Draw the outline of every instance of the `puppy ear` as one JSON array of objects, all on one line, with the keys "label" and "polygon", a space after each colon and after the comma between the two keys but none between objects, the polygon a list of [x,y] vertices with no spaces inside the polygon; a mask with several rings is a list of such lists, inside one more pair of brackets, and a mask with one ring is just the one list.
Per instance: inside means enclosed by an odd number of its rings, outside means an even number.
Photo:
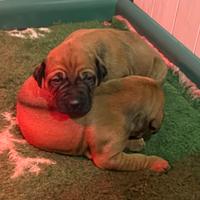
[{"label": "puppy ear", "polygon": [[43,86],[42,85],[42,80],[45,76],[45,71],[46,65],[44,61],[37,67],[36,68],[33,73],[33,76],[34,78],[37,82],[39,87]]},{"label": "puppy ear", "polygon": [[97,57],[95,61],[96,67],[96,71],[97,81],[97,85],[98,87],[103,80],[107,74],[107,70],[105,66],[102,62],[103,61],[100,61]]}]

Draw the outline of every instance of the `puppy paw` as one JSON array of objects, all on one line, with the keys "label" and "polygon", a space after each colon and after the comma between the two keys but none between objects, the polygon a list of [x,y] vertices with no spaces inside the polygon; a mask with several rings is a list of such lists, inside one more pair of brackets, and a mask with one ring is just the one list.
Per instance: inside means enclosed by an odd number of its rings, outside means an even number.
[{"label": "puppy paw", "polygon": [[149,168],[151,170],[157,172],[164,172],[168,170],[169,170],[170,166],[168,162],[169,161],[167,161],[163,159],[158,157],[154,157],[155,160],[152,162]]},{"label": "puppy paw", "polygon": [[145,144],[144,139],[142,138],[138,139],[134,139],[128,140],[127,144],[127,148],[131,151],[134,152],[138,152],[142,150],[144,148]]}]

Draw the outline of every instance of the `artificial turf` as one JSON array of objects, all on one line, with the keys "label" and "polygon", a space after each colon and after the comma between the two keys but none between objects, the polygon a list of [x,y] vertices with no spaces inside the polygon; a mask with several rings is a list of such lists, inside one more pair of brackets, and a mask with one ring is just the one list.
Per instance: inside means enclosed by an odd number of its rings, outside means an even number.
[{"label": "artificial turf", "polygon": [[[23,200],[30,199],[50,199],[54,200],[58,199],[63,200],[100,199],[135,199],[139,200],[152,199],[164,200],[177,199],[183,200],[200,199],[200,157],[200,104],[198,100],[194,100],[189,96],[184,88],[179,84],[178,79],[170,70],[169,72],[164,87],[166,101],[165,104],[165,118],[161,130],[147,142],[144,153],[159,155],[170,161],[172,168],[167,174],[163,174],[158,176],[154,173],[146,171],[132,172],[126,172],[104,171],[97,168],[89,161],[86,158],[65,156],[53,153],[43,152],[27,144],[16,144],[16,149],[24,156],[36,157],[38,156],[48,158],[55,161],[56,165],[45,166],[41,165],[42,171],[37,176],[28,172],[21,176],[15,179],[10,178],[14,169],[13,163],[8,160],[8,151],[0,152],[0,200],[15,199]],[[9,36],[6,32],[0,30],[0,113],[11,111],[15,113],[16,94],[21,85],[28,76],[31,75],[36,65],[40,63],[49,51],[63,40],[68,34],[77,29],[82,28],[104,28],[103,23],[96,21],[71,24],[58,24],[50,27],[51,32],[38,39],[22,39]],[[12,131],[14,136],[21,138],[20,132],[16,126]],[[5,127],[6,123],[2,116],[0,116],[0,131]],[[118,28],[125,28],[119,24],[114,21],[112,26]],[[0,148],[3,143],[0,140]]]}]

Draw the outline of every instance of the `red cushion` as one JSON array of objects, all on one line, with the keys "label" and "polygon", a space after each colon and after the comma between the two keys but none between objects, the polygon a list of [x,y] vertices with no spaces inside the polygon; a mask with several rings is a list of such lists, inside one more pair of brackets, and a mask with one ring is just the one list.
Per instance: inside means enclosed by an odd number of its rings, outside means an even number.
[{"label": "red cushion", "polygon": [[[18,124],[23,135],[28,142],[36,147],[52,151],[63,151],[67,153],[74,154],[74,150],[78,146],[80,141],[81,141],[84,127],[78,123],[74,120],[70,119],[67,115],[51,111],[48,107],[48,103],[47,99],[49,94],[40,88],[38,86],[36,82],[32,76],[25,81],[20,90],[18,95],[17,106],[17,118]],[[33,103],[43,105],[44,107],[43,109],[31,106]],[[24,101],[29,104],[29,106],[21,102]]]}]

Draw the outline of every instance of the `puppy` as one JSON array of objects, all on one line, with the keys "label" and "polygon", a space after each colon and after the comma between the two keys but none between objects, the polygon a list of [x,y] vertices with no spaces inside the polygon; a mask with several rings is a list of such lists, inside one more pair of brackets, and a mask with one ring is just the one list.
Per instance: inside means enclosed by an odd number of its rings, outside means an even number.
[{"label": "puppy", "polygon": [[156,171],[165,171],[169,166],[168,162],[161,158],[156,156],[148,156],[137,153],[128,154],[124,152],[125,147],[133,151],[135,147],[140,149],[143,144],[143,139],[158,131],[161,125],[163,118],[163,112],[164,98],[163,93],[159,85],[153,79],[140,76],[130,76],[124,78],[111,80],[101,84],[95,91],[93,104],[92,108],[88,114],[80,118],[71,118],[67,115],[62,113],[49,106],[52,100],[51,93],[44,90],[39,87],[32,76],[27,80],[19,91],[17,105],[17,120],[22,133],[28,142],[38,148],[49,151],[64,153],[70,155],[84,155],[93,161],[96,166],[103,169],[124,170],[137,170],[147,168]]},{"label": "puppy", "polygon": [[153,78],[162,84],[167,72],[167,68],[165,64],[158,54],[144,41],[140,37],[137,33],[133,33],[128,31],[123,31],[115,29],[83,29],[74,32],[65,39],[65,41],[50,51],[46,59],[41,65],[37,67],[34,73],[34,77],[40,87],[44,88],[53,94],[53,103],[60,112],[70,115],[72,117],[80,117],[85,115],[91,108],[94,89],[103,81],[124,77],[131,75],[136,75],[147,76]]}]

